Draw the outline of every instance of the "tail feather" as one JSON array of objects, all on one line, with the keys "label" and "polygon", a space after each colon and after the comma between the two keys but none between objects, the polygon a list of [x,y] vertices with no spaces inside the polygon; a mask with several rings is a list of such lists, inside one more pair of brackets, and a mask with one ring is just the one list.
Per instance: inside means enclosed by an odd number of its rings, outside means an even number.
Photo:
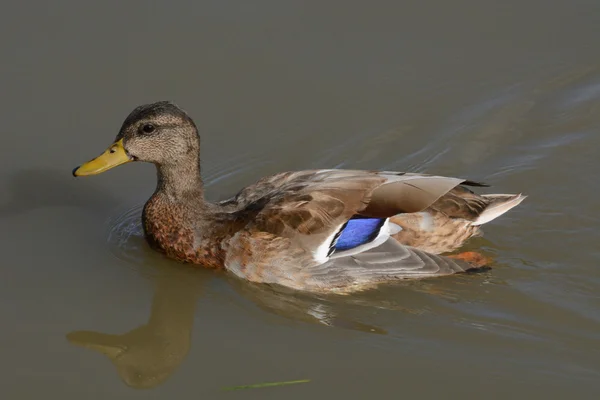
[{"label": "tail feather", "polygon": [[485,209],[475,220],[471,225],[476,226],[484,224],[493,220],[521,203],[527,196],[520,194],[515,195],[509,194],[485,194],[481,196],[489,200],[490,204]]}]

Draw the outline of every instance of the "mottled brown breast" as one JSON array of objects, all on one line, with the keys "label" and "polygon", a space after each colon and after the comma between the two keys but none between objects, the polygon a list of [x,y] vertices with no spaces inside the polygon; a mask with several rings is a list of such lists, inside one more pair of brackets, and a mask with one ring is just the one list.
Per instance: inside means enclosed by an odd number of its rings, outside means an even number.
[{"label": "mottled brown breast", "polygon": [[214,237],[209,240],[198,240],[196,233],[188,219],[186,210],[177,205],[167,203],[153,197],[145,204],[143,215],[143,225],[146,239],[152,248],[164,253],[170,258],[181,262],[195,264],[210,268],[224,268],[224,254],[220,244],[221,239]]}]

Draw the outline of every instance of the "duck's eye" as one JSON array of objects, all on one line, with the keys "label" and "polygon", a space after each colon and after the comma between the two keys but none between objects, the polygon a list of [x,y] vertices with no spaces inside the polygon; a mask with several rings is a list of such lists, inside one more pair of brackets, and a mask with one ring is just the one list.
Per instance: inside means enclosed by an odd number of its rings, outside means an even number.
[{"label": "duck's eye", "polygon": [[150,133],[154,132],[156,128],[155,127],[153,124],[146,124],[142,126],[142,131],[145,133]]}]

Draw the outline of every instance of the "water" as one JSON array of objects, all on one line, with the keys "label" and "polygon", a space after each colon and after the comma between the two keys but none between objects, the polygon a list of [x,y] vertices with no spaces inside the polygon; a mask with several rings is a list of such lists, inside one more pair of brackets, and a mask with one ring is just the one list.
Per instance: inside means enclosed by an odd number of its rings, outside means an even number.
[{"label": "water", "polygon": [[[139,3],[15,2],[0,16],[2,143],[0,162],[1,329],[0,388],[3,398],[61,397],[65,399],[176,398],[400,398],[478,397],[495,398],[597,398],[600,391],[600,272],[598,191],[600,130],[600,3],[580,0],[571,2],[434,0],[426,2],[219,2]],[[147,248],[139,230],[140,207],[154,189],[155,175],[150,165],[131,164],[88,179],[72,179],[70,169],[107,148],[129,110],[141,103],[171,99],[187,110],[201,127],[203,169],[210,199],[222,199],[264,175],[291,169],[342,167],[418,171],[487,181],[495,192],[523,192],[530,196],[521,206],[485,227],[485,237],[471,240],[466,247],[494,257],[493,269],[485,273],[390,285],[344,298],[278,291],[244,282],[220,272],[184,269]],[[309,384],[226,393],[221,388],[238,385],[310,378]]]}]

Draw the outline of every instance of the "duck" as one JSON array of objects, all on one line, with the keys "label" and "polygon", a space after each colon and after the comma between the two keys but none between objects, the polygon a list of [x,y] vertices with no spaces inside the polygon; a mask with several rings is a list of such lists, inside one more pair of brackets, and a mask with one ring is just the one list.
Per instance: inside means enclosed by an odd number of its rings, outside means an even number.
[{"label": "duck", "polygon": [[297,291],[345,294],[400,280],[431,278],[489,268],[490,260],[476,252],[453,253],[472,237],[481,235],[481,226],[495,219],[521,203],[527,196],[520,194],[479,194],[474,191],[490,185],[467,179],[409,172],[343,169],[315,169],[280,172],[257,180],[226,200],[211,203],[205,199],[200,163],[200,134],[195,122],[182,108],[169,100],[137,106],[125,119],[112,144],[99,156],[75,168],[72,173],[75,177],[92,176],[130,162],[154,163],[157,173],[157,187],[142,209],[142,222],[144,237],[151,248],[180,263],[222,270],[254,283],[278,286]]}]

